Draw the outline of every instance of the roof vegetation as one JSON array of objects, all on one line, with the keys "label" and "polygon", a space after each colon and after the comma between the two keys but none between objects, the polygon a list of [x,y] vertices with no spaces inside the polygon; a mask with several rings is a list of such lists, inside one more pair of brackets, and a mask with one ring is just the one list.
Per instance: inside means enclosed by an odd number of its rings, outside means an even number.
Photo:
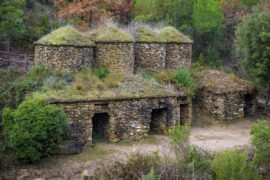
[{"label": "roof vegetation", "polygon": [[89,33],[88,32],[89,37],[93,39],[98,42],[133,42],[134,40],[132,36],[125,31],[121,29],[114,25],[109,24],[111,25],[106,25],[98,27],[98,28],[93,31]]},{"label": "roof vegetation", "polygon": [[[167,88],[163,85],[159,84],[157,81],[144,79],[141,75],[127,75],[123,73],[116,73],[108,72],[104,73],[104,70],[96,69],[92,70],[88,69],[80,72],[74,75],[72,82],[67,83],[64,79],[58,79],[50,77],[49,79],[44,82],[47,82],[40,91],[34,93],[33,96],[37,96],[49,101],[61,101],[94,100],[108,100],[112,99],[135,98],[160,97],[174,96],[178,95],[178,92]],[[51,78],[53,80],[51,83]]]},{"label": "roof vegetation", "polygon": [[231,92],[248,92],[253,90],[253,88],[252,84],[248,81],[241,79],[237,78],[234,74],[226,74],[226,73],[211,69],[205,68],[198,72],[194,73],[194,75],[198,81],[199,85],[199,88],[211,92],[218,94],[230,93]]},{"label": "roof vegetation", "polygon": [[70,26],[66,26],[58,29],[43,37],[35,43],[37,44],[50,45],[55,45],[59,46],[63,45],[76,46],[94,46],[95,44],[91,39],[79,31],[74,28]]},{"label": "roof vegetation", "polygon": [[140,27],[136,29],[135,32],[135,37],[136,41],[147,42],[160,42],[160,38],[158,34],[159,33],[156,33],[152,31],[148,28],[144,27]]},{"label": "roof vegetation", "polygon": [[171,26],[167,26],[169,27],[162,28],[160,31],[160,37],[162,42],[168,42],[185,43],[192,43],[192,41],[186,36],[180,32],[175,28]]}]

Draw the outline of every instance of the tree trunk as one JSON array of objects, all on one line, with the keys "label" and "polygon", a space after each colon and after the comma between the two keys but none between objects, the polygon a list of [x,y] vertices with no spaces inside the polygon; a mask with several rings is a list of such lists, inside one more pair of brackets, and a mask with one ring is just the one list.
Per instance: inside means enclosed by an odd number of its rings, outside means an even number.
[{"label": "tree trunk", "polygon": [[266,111],[268,108],[268,106],[270,98],[270,85],[268,85],[267,90],[266,98],[265,105]]}]

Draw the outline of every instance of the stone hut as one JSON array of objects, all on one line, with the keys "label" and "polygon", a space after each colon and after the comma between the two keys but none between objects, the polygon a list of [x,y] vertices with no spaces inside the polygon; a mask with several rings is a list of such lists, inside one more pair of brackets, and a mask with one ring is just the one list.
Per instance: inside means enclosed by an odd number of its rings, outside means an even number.
[{"label": "stone hut", "polygon": [[155,72],[159,72],[165,69],[166,61],[166,44],[164,43],[160,43],[160,38],[158,34],[145,27],[140,27],[135,30],[135,68],[139,69],[143,69],[149,71]]},{"label": "stone hut", "polygon": [[196,75],[199,82],[200,89],[197,96],[197,100],[201,107],[206,111],[213,117],[218,121],[221,120],[231,120],[244,118],[246,116],[251,115],[255,112],[256,108],[256,102],[255,91],[250,83],[244,80],[239,79],[235,77],[230,77],[228,74],[214,70],[205,69]]},{"label": "stone hut", "polygon": [[126,98],[122,98],[107,100],[87,100],[65,101],[54,101],[50,103],[55,104],[64,110],[69,116],[71,120],[70,130],[71,130],[71,139],[82,140],[88,143],[92,143],[99,140],[102,137],[112,142],[117,142],[123,140],[139,140],[151,133],[161,134],[166,132],[169,128],[174,127],[177,123],[178,125],[191,122],[192,111],[192,107],[191,103],[176,96],[165,96],[163,97]]},{"label": "stone hut", "polygon": [[130,73],[130,74],[134,72],[134,46],[133,37],[123,30],[113,25],[106,25],[95,30],[90,36],[94,37],[96,42],[95,59],[94,63],[95,67],[104,67],[113,72],[122,71],[120,72]]},{"label": "stone hut", "polygon": [[60,28],[43,37],[35,43],[35,65],[42,65],[49,69],[58,71],[77,72],[81,70],[84,65],[92,66],[94,50],[95,43],[82,33],[71,27],[67,26],[67,27]]},{"label": "stone hut", "polygon": [[188,68],[192,67],[191,66],[192,50],[192,42],[188,37],[184,35],[174,28],[172,27],[166,27],[160,30],[160,37],[162,41],[163,42],[167,44],[166,49],[166,69]]}]

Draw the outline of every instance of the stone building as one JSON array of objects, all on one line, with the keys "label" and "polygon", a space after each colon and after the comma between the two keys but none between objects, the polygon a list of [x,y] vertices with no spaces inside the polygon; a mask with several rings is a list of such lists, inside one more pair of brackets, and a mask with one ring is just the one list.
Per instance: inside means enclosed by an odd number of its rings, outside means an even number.
[{"label": "stone building", "polygon": [[135,67],[139,69],[143,69],[149,71],[155,72],[159,72],[166,69],[166,44],[161,42],[158,34],[145,27],[140,27],[135,30],[135,42],[136,40],[135,47]]},{"label": "stone building", "polygon": [[192,42],[188,37],[184,35],[174,28],[172,27],[166,27],[160,30],[160,37],[162,42],[166,43],[166,69],[189,68],[191,67],[192,49]]},{"label": "stone building", "polygon": [[84,65],[91,66],[93,61],[94,56],[94,49],[95,43],[86,36],[80,32],[71,27],[64,27],[54,31],[35,42],[35,65],[42,65],[49,69],[59,71],[77,72],[81,70]]},{"label": "stone building", "polygon": [[123,140],[139,140],[151,133],[163,134],[170,128],[178,124],[190,123],[192,115],[192,104],[183,97],[171,96],[155,97],[133,98],[125,99],[127,98],[122,98],[107,100],[88,100],[66,101],[52,101],[51,103],[56,105],[65,110],[65,112],[69,115],[71,122],[70,127],[72,139],[81,140],[90,143],[97,141],[101,139],[106,139],[112,142],[117,142]]},{"label": "stone building", "polygon": [[235,77],[231,77],[224,73],[214,70],[204,70],[196,75],[200,85],[200,89],[197,95],[197,100],[203,109],[209,113],[213,117],[218,121],[221,120],[229,120],[240,119],[245,117],[254,113],[256,109],[256,104],[255,91],[250,83],[246,81],[239,79]]},{"label": "stone building", "polygon": [[95,59],[94,63],[95,67],[102,67],[106,68],[112,72],[122,71],[130,74],[134,73],[134,44],[133,37],[123,30],[122,30],[117,27],[112,25],[109,25],[98,29],[93,33],[92,37],[94,37],[96,44],[95,55]]}]

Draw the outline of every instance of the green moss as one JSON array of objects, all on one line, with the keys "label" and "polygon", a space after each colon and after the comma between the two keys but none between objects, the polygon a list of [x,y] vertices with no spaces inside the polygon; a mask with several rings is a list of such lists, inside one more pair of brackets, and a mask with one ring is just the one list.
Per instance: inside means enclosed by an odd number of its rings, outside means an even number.
[{"label": "green moss", "polygon": [[162,42],[172,42],[181,43],[179,42],[186,43],[190,43],[192,42],[188,37],[184,35],[176,29],[174,27],[168,26],[170,27],[166,27],[162,29],[161,29],[160,33],[160,37]]},{"label": "green moss", "polygon": [[[91,33],[93,38],[93,35],[96,36],[96,41],[103,42],[133,42],[134,40],[132,36],[123,30],[113,25],[107,25],[102,27],[101,27],[97,29],[93,32]],[[91,35],[90,36],[91,38]]]},{"label": "green moss", "polygon": [[69,26],[67,26],[58,29],[43,37],[35,43],[37,44],[52,45],[64,45],[83,46],[94,46],[94,42],[90,40],[90,38],[85,35],[77,30]]},{"label": "green moss", "polygon": [[149,29],[144,27],[139,27],[141,28],[136,29],[135,35],[135,39],[138,41],[145,42],[159,42],[160,40],[160,38],[158,34],[154,32]]}]

